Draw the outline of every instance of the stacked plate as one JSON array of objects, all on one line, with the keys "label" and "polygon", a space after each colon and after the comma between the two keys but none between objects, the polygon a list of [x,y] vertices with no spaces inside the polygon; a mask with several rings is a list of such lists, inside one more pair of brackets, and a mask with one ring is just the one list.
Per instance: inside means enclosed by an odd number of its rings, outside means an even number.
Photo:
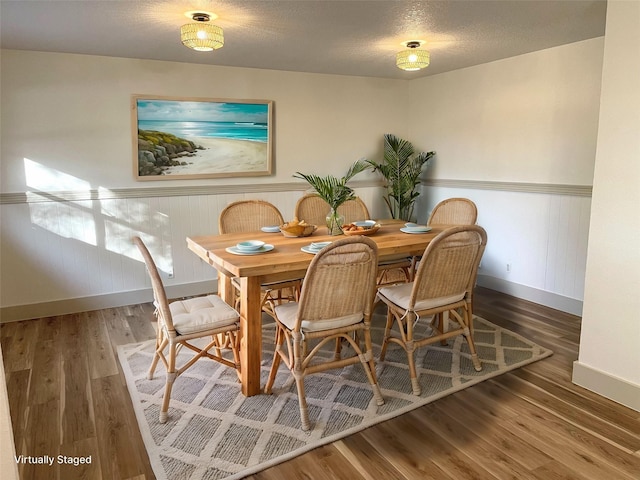
[{"label": "stacked plate", "polygon": [[238,255],[253,255],[267,252],[273,250],[274,246],[259,240],[250,240],[246,241],[240,242],[234,246],[226,248],[226,251]]},{"label": "stacked plate", "polygon": [[431,229],[431,227],[414,223],[406,223],[404,227],[399,229],[404,233],[413,234],[420,234],[429,232]]},{"label": "stacked plate", "polygon": [[324,242],[313,242],[310,244],[301,248],[302,251],[306,253],[314,254],[314,255],[333,242],[329,241],[326,241]]}]

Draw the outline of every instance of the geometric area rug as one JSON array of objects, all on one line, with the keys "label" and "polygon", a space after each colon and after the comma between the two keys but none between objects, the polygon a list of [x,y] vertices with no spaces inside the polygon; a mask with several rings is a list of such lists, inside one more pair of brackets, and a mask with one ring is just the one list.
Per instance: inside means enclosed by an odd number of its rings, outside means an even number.
[{"label": "geometric area rug", "polygon": [[[174,384],[167,423],[159,424],[158,418],[165,382],[162,363],[158,366],[154,380],[148,380],[146,374],[152,358],[155,340],[120,346],[118,353],[144,442],[157,480],[191,479],[196,480],[239,479],[366,428],[498,375],[549,356],[552,352],[510,331],[475,316],[474,321],[474,341],[484,369],[479,373],[474,370],[465,341],[461,336],[450,339],[445,347],[439,344],[421,348],[415,355],[422,395],[413,396],[405,352],[397,345],[389,344],[385,361],[376,363],[377,378],[385,404],[377,407],[362,366],[358,364],[308,376],[305,381],[311,428],[308,432],[301,431],[295,384],[292,377],[282,364],[271,394],[245,397],[241,394],[235,371],[208,359],[201,359],[178,378]],[[273,352],[274,324],[263,326],[263,353],[261,380],[263,387],[267,379]],[[378,313],[372,323],[372,337],[377,360],[385,319]],[[427,321],[416,324],[416,335],[428,331]]]}]

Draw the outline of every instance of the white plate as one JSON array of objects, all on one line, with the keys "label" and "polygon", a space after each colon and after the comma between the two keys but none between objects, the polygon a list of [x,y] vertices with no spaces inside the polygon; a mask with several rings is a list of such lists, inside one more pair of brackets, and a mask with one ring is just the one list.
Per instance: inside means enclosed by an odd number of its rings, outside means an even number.
[{"label": "white plate", "polygon": [[399,229],[404,233],[413,234],[423,234],[429,232],[431,229],[431,227],[425,227],[427,226],[423,227],[404,227]]},{"label": "white plate", "polygon": [[317,249],[311,248],[308,244],[307,246],[301,247],[301,251],[305,252],[306,253],[312,254],[314,255],[320,252],[323,249]]},{"label": "white plate", "polygon": [[267,226],[261,227],[261,229],[263,232],[270,233],[279,233],[280,231],[280,227],[276,225],[274,226]]},{"label": "white plate", "polygon": [[237,255],[253,255],[265,253],[270,251],[274,249],[274,246],[270,244],[266,244],[258,250],[248,251],[243,251],[234,246],[224,249],[229,253]]},{"label": "white plate", "polygon": [[323,248],[324,248],[332,243],[331,241],[326,241],[324,242],[312,242],[308,247],[312,250],[320,250]]}]

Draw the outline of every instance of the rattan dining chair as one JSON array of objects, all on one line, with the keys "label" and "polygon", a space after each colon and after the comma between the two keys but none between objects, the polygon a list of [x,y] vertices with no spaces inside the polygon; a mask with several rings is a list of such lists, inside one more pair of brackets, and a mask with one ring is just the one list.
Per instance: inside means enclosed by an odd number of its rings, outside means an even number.
[{"label": "rattan dining chair", "polygon": [[282,215],[275,205],[263,200],[240,200],[232,203],[226,206],[221,212],[218,218],[219,234],[259,231],[262,227],[269,226],[282,225],[284,220]]},{"label": "rattan dining chair", "polygon": [[[476,371],[480,371],[482,366],[477,354],[473,339],[472,291],[475,283],[478,267],[486,245],[487,238],[485,230],[478,225],[452,227],[442,232],[433,239],[425,250],[418,268],[414,281],[410,283],[383,287],[378,290],[378,298],[387,305],[388,311],[385,332],[380,355],[380,361],[384,360],[388,344],[393,343],[398,344],[406,351],[413,393],[419,396],[421,392],[414,356],[416,349],[462,334],[467,342],[472,363]],[[414,338],[414,330],[416,323],[424,316],[430,316],[431,334],[423,338]],[[447,311],[449,315],[449,321],[445,324],[443,315]],[[397,331],[391,328],[397,323]],[[458,325],[453,326],[453,319]]]},{"label": "rattan dining chair", "polygon": [[448,198],[438,203],[433,209],[427,222],[427,225],[474,225],[477,220],[477,208],[474,202],[466,198]]},{"label": "rattan dining chair", "polygon": [[[259,232],[262,227],[267,226],[282,225],[284,221],[282,215],[275,205],[263,200],[241,200],[229,204],[221,211],[218,221],[219,230],[220,234],[250,232],[254,231]],[[267,302],[271,300],[279,303],[286,301],[296,300],[300,289],[301,280],[269,283],[261,286],[263,295],[260,309],[273,316],[272,306],[273,302]],[[231,282],[237,292],[241,291],[238,279],[234,278]],[[239,297],[236,293],[236,308],[238,308]]]},{"label": "rattan dining chair", "polygon": [[294,212],[294,216],[300,221],[304,220],[306,223],[318,226],[326,225],[326,218],[330,211],[330,206],[318,195],[314,193],[304,195],[297,201]]},{"label": "rattan dining chair", "polygon": [[[472,225],[476,224],[477,218],[477,208],[474,202],[466,198],[455,197],[443,200],[436,205],[429,216],[427,223],[428,226],[435,225],[443,226],[468,225]],[[412,257],[411,275],[414,277],[420,257]]]},{"label": "rattan dining chair", "polygon": [[359,221],[370,220],[370,215],[367,206],[359,197],[347,201],[340,205],[337,210],[338,214],[344,217],[344,223],[347,224]]},{"label": "rattan dining chair", "polygon": [[[304,383],[305,377],[315,373],[361,363],[372,386],[373,396],[378,406],[384,402],[377,384],[370,331],[371,316],[376,289],[375,276],[377,265],[377,245],[370,239],[363,236],[352,236],[335,241],[317,254],[310,264],[303,285],[299,302],[276,305],[274,309],[276,316],[276,345],[270,373],[264,392],[270,394],[282,359],[294,376],[297,388],[302,430],[308,430],[310,426]],[[335,344],[334,358],[329,359],[320,352],[331,344]],[[345,356],[341,345],[345,341],[353,351],[351,355]],[[364,341],[364,352],[361,346],[361,337]]]},{"label": "rattan dining chair", "polygon": [[[240,369],[239,352],[239,313],[216,295],[211,295],[176,301],[169,304],[162,281],[154,261],[146,246],[140,237],[134,237],[133,241],[142,255],[152,284],[158,324],[155,352],[147,377],[152,380],[159,360],[163,363],[166,369],[166,379],[164,395],[159,417],[160,423],[166,423],[173,385],[176,379],[199,359],[208,358],[235,369],[239,373]],[[176,365],[177,356],[182,346],[196,353],[191,358],[180,366]],[[234,359],[224,358],[219,352],[222,345],[230,348]],[[195,345],[192,341],[210,337],[207,344],[203,347]],[[213,348],[217,353],[210,352]]]}]

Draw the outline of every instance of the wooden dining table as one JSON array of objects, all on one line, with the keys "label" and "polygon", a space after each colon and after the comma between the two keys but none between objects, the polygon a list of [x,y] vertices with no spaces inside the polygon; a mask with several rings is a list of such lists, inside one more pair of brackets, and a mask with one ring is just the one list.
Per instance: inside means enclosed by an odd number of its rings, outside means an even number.
[{"label": "wooden dining table", "polygon": [[[262,284],[303,278],[314,254],[304,253],[301,248],[307,246],[312,242],[333,241],[344,237],[327,235],[327,227],[320,227],[311,236],[298,238],[285,237],[282,233],[266,233],[261,231],[215,235],[186,237],[188,248],[206,262],[218,271],[218,293],[229,305],[234,305],[235,295],[231,279],[237,277],[240,284],[240,327],[241,337],[240,356],[242,393],[247,396],[259,394],[261,390],[260,379],[262,352],[262,329],[261,288]],[[380,229],[369,237],[377,243],[379,261],[403,255],[409,256],[421,256],[431,240],[447,227],[433,226],[429,233],[409,234],[401,232],[404,222],[396,220],[380,221]],[[254,255],[238,255],[225,250],[247,240],[261,240],[275,247],[270,251]]]}]

